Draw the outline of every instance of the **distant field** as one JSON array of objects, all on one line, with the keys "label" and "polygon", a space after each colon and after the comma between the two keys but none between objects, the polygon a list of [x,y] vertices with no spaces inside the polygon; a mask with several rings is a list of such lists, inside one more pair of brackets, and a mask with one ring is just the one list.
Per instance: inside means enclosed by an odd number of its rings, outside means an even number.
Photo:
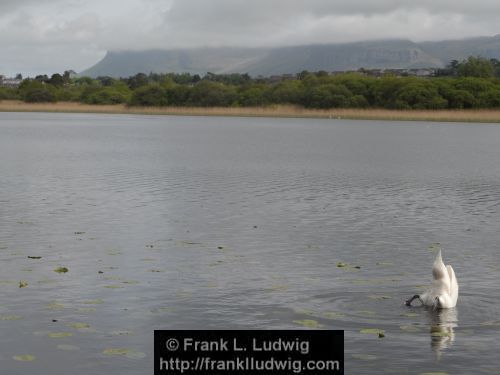
[{"label": "distant field", "polygon": [[212,108],[198,107],[128,107],[124,105],[90,105],[70,102],[48,103],[27,103],[19,101],[0,101],[0,111],[5,112],[55,112],[88,113],[133,114],[162,115],[226,116],[285,117],[319,118],[348,119],[393,120],[473,122],[483,122],[500,123],[500,110],[398,110],[376,109],[335,109],[325,110],[305,109],[300,107],[290,106],[248,107],[216,107]]}]

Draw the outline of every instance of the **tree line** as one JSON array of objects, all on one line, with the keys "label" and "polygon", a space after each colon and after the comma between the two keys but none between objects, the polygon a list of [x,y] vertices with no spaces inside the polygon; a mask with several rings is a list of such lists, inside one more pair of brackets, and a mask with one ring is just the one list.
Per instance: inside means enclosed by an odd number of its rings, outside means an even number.
[{"label": "tree line", "polygon": [[287,76],[277,81],[270,78],[254,78],[246,74],[226,74],[220,75],[209,73],[203,76],[188,73],[178,74],[139,74],[126,78],[99,77],[95,79],[87,77],[70,78],[68,73],[24,79],[18,88],[0,88],[0,99],[15,99],[27,102],[46,102],[69,101],[91,104],[126,104],[132,106],[168,106],[225,107],[240,106],[244,107],[286,104],[319,109],[342,108],[434,109],[500,108],[500,64],[499,60],[477,57],[470,57],[462,62],[452,61],[446,68],[437,70],[435,78],[407,77],[388,75],[374,77],[355,72],[329,76],[328,72],[302,72],[294,76]]}]

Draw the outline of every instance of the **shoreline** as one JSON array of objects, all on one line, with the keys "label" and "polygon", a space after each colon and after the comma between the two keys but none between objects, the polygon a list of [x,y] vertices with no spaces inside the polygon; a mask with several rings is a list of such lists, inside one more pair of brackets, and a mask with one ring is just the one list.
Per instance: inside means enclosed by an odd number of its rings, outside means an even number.
[{"label": "shoreline", "polygon": [[378,109],[331,109],[327,110],[311,109],[288,105],[264,107],[128,107],[124,104],[110,105],[92,105],[74,102],[40,103],[26,103],[21,101],[3,100],[0,104],[0,112],[34,112],[67,113],[123,114],[152,115],[197,116],[271,117],[286,118],[311,118],[334,119],[371,120],[402,121],[468,122],[500,123],[500,109],[464,110],[400,110]]}]

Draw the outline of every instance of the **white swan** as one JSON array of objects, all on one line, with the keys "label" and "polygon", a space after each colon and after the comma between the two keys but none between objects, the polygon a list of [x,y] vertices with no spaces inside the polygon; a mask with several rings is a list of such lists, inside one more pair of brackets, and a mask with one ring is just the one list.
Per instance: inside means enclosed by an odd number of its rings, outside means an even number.
[{"label": "white swan", "polygon": [[422,304],[426,306],[430,306],[434,308],[451,308],[455,307],[457,302],[459,289],[457,280],[453,269],[451,265],[445,266],[442,260],[441,251],[440,249],[433,264],[432,271],[434,280],[431,287],[421,295],[415,295],[404,303],[408,306],[411,306],[412,301],[415,299],[419,299]]}]

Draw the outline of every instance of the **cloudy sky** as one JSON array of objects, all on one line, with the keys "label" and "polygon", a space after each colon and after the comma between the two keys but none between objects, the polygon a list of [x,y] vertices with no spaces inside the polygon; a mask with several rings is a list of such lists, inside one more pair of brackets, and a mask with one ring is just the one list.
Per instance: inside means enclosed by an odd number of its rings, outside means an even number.
[{"label": "cloudy sky", "polygon": [[415,41],[449,39],[500,34],[500,0],[246,0],[0,0],[0,74],[12,75],[18,72],[28,75],[59,72],[69,69],[81,71],[96,63],[110,50],[165,48],[202,46],[270,46],[315,43],[329,43],[386,38],[407,38]]}]

